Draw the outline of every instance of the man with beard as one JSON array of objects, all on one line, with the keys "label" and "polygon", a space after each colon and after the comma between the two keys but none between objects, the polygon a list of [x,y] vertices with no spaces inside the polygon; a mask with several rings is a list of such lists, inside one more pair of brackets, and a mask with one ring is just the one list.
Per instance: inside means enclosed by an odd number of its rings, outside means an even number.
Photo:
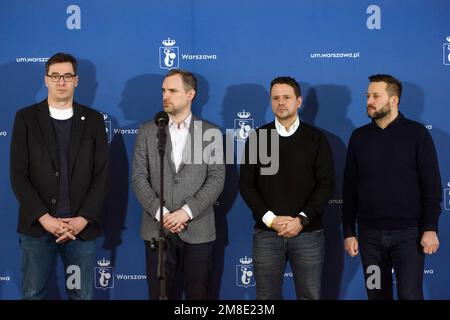
[{"label": "man with beard", "polygon": [[[167,298],[171,300],[181,299],[183,289],[187,300],[202,300],[208,298],[209,280],[216,234],[214,211],[213,207],[223,188],[225,177],[225,167],[223,159],[223,151],[222,134],[218,128],[192,114],[191,107],[197,92],[197,81],[194,75],[190,72],[179,69],[173,69],[165,75],[162,85],[162,96],[164,111],[168,113],[169,122],[166,128],[167,140],[164,161],[164,191],[163,224],[167,245],[166,249],[165,270]],[[162,298],[158,276],[158,250],[153,250],[152,240],[159,237],[160,215],[160,162],[157,150],[157,141],[158,127],[152,120],[142,125],[136,138],[132,180],[136,195],[143,208],[141,224],[141,236],[145,241],[148,285],[150,298],[154,300]],[[199,136],[202,141],[196,141]]]},{"label": "man with beard", "polygon": [[[369,299],[393,299],[392,280],[392,270],[395,271],[398,299],[423,299],[423,282],[424,254],[433,254],[438,250],[439,241],[437,236],[441,197],[441,185],[439,168],[433,141],[426,128],[421,124],[405,118],[398,110],[402,89],[401,82],[389,75],[374,75],[369,77],[370,82],[367,93],[367,113],[372,122],[354,131],[349,142],[344,177],[343,201],[343,228],[345,249],[352,258],[357,255],[360,247],[366,283],[366,291]],[[354,227],[358,219],[358,238]]]}]

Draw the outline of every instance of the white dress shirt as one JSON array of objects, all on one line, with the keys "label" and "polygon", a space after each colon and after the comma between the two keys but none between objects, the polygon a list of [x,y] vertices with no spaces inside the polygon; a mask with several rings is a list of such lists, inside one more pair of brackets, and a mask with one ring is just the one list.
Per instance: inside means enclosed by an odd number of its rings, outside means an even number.
[{"label": "white dress shirt", "polygon": [[[183,152],[189,132],[189,129],[192,118],[192,113],[189,113],[186,119],[179,123],[174,122],[169,116],[169,124],[168,122],[170,136],[172,144],[172,150],[171,157],[174,163],[175,167],[177,173],[182,162]],[[187,204],[186,204],[181,208],[185,210],[190,219],[194,218],[191,211]],[[165,207],[163,207],[163,215],[167,215],[170,211]],[[156,218],[159,222],[159,207],[156,214]]]},{"label": "white dress shirt", "polygon": [[300,124],[299,117],[297,116],[295,121],[294,122],[290,127],[289,130],[279,122],[277,118],[275,118],[275,126],[277,131],[280,136],[284,137],[288,137],[294,134],[298,128]]},{"label": "white dress shirt", "polygon": [[190,113],[187,118],[180,123],[174,122],[170,117],[168,127],[169,125],[169,130],[172,143],[172,152],[171,156],[175,166],[177,174],[182,161],[183,152],[186,142],[187,137],[189,133],[189,128],[191,121],[192,117],[192,113]]}]

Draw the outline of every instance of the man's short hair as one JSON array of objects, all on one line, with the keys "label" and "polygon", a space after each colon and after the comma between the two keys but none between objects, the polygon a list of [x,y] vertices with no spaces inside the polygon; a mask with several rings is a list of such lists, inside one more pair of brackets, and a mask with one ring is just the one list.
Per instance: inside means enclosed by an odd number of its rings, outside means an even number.
[{"label": "man's short hair", "polygon": [[280,76],[282,77],[278,77],[272,80],[270,86],[270,93],[272,89],[272,87],[276,84],[286,84],[292,87],[294,90],[296,96],[298,99],[301,95],[301,89],[299,84],[294,78],[286,76]]},{"label": "man's short hair", "polygon": [[50,66],[53,64],[60,63],[69,62],[72,64],[74,71],[75,75],[77,75],[77,61],[72,55],[65,53],[60,52],[53,55],[53,56],[49,58],[45,65],[46,70],[46,74],[48,74]]},{"label": "man's short hair", "polygon": [[402,85],[400,81],[391,75],[383,74],[375,74],[377,75],[372,75],[368,77],[371,83],[372,82],[385,82],[387,85],[386,90],[388,94],[389,97],[396,96],[398,96],[400,102],[402,91]]},{"label": "man's short hair", "polygon": [[182,79],[185,90],[186,91],[192,90],[193,89],[196,93],[197,91],[197,80],[194,75],[190,72],[185,70],[179,69],[172,69],[165,75],[164,79],[168,77],[176,75],[180,75]]}]

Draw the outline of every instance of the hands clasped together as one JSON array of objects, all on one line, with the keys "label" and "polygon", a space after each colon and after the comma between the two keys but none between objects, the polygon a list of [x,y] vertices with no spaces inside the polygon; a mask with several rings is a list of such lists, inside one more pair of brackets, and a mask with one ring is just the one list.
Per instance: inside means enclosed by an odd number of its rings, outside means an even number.
[{"label": "hands clasped together", "polygon": [[57,239],[56,240],[57,243],[63,243],[69,240],[75,240],[77,235],[85,228],[88,222],[85,218],[80,216],[67,218],[56,218],[47,213],[39,218],[39,221],[44,228],[50,233],[54,235]]},{"label": "hands clasped together", "polygon": [[185,229],[190,218],[184,209],[179,209],[171,213],[166,214],[164,217],[163,224],[164,228],[168,229],[171,233],[178,233]]},{"label": "hands clasped together", "polygon": [[300,218],[298,217],[282,216],[276,216],[272,222],[271,228],[277,231],[279,236],[287,238],[295,237],[296,236],[300,233],[303,228],[302,224],[300,222]]}]

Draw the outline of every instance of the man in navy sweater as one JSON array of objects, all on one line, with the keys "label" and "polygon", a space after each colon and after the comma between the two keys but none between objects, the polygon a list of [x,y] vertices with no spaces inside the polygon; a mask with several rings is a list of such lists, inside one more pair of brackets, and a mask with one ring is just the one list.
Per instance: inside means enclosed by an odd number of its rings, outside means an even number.
[{"label": "man in navy sweater", "polygon": [[[245,154],[248,161],[241,164],[240,171],[240,191],[243,198],[252,211],[255,222],[253,237],[253,260],[255,269],[256,289],[256,299],[282,299],[282,286],[286,262],[290,261],[293,273],[297,298],[316,300],[320,298],[321,280],[324,257],[324,238],[321,218],[324,207],[334,192],[334,174],[332,153],[326,137],[319,130],[300,121],[297,113],[302,101],[300,87],[296,80],[290,77],[277,77],[271,83],[271,97],[272,109],[276,120],[259,128],[246,144]],[[264,147],[271,152],[271,158],[278,157],[279,164],[277,172],[269,172],[268,165],[260,151]],[[252,163],[252,139],[258,140],[258,157],[256,163]],[[278,141],[279,149],[274,146]],[[271,138],[265,139],[269,134]]]},{"label": "man in navy sweater", "polygon": [[[350,138],[344,175],[343,205],[343,228],[345,249],[352,258],[357,255],[360,248],[366,283],[366,290],[369,299],[393,299],[392,282],[392,268],[395,272],[398,299],[423,299],[423,282],[424,254],[433,254],[438,250],[439,241],[437,236],[441,197],[441,182],[435,148],[431,137],[426,128],[421,124],[405,118],[398,110],[402,89],[401,82],[389,75],[375,75],[369,77],[370,82],[367,93],[367,113],[372,122],[355,130]],[[355,229],[356,219],[358,223],[358,238]]]}]

